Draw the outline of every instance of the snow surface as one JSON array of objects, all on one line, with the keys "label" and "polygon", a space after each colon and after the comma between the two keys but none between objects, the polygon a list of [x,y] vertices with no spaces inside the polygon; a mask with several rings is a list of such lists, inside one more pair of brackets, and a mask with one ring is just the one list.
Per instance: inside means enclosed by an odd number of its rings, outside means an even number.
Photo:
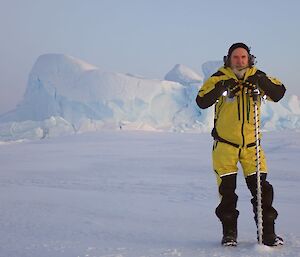
[{"label": "snow surface", "polygon": [[154,133],[138,131],[103,131],[24,142],[20,144],[2,143],[0,147],[0,207],[0,256],[7,257],[145,257],[171,256],[194,257],[236,257],[278,256],[293,257],[300,256],[299,190],[300,176],[298,165],[300,146],[299,133],[288,131],[264,133],[263,144],[267,157],[270,172],[269,179],[275,190],[275,206],[280,214],[277,220],[277,233],[285,238],[286,244],[278,248],[263,247],[256,244],[256,232],[249,195],[241,172],[238,177],[239,243],[236,248],[224,248],[220,246],[221,234],[221,227],[214,213],[218,200],[217,188],[214,173],[211,168],[210,151],[212,143],[209,133]]},{"label": "snow surface", "polygon": [[[26,91],[22,102],[13,110],[0,116],[0,141],[33,139],[105,129],[112,129],[193,132],[209,132],[213,125],[213,108],[200,110],[196,104],[195,99],[199,89],[203,82],[202,76],[185,65],[177,64],[165,75],[165,80],[149,79],[130,74],[124,74],[113,72],[108,72],[73,57],[61,54],[46,54],[39,57],[30,72]],[[300,130],[300,101],[296,95],[287,96],[278,103],[268,103],[263,105],[262,126],[263,130],[276,130],[291,129]],[[205,80],[223,64],[221,62],[211,61],[203,64],[202,68]]]}]

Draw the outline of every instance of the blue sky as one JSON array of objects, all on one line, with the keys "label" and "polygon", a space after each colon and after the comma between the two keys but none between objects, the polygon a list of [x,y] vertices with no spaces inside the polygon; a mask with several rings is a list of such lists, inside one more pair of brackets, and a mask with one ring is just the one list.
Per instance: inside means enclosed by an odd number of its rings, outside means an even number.
[{"label": "blue sky", "polygon": [[257,1],[259,0],[245,1],[230,0],[224,1],[211,0],[205,1],[185,0],[31,0],[0,0],[0,29],[1,33],[0,56],[0,86],[1,90],[0,101],[0,114],[11,109],[21,100],[25,90],[28,75],[38,56],[45,53],[62,53],[74,56],[100,67],[104,70],[138,74],[151,78],[162,78],[177,63],[184,64],[201,73],[201,66],[203,62],[210,60],[221,60],[232,43],[241,41],[251,46],[252,53],[257,57],[257,66],[262,70],[282,80],[288,89],[288,93],[300,95],[300,85],[298,85],[300,66],[300,17],[299,13],[300,3],[296,0],[279,1],[275,0]]}]

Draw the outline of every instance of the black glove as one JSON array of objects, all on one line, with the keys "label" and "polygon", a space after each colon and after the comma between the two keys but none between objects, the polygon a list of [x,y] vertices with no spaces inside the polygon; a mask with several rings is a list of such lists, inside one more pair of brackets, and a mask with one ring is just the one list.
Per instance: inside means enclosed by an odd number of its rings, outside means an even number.
[{"label": "black glove", "polygon": [[216,85],[217,86],[221,88],[222,88],[222,94],[225,90],[226,91],[228,92],[228,96],[229,98],[233,98],[236,94],[236,93],[240,91],[240,83],[236,80],[232,78],[231,79],[219,81]]},{"label": "black glove", "polygon": [[248,77],[245,83],[245,85],[248,89],[249,90],[253,91],[254,89],[259,88],[265,91],[265,86],[267,82],[268,84],[268,79],[265,73],[261,71],[257,71],[254,75]]}]

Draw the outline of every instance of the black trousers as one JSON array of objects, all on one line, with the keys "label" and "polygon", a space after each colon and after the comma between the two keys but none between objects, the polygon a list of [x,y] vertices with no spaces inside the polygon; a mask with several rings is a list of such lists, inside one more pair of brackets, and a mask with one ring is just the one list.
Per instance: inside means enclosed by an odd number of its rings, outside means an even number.
[{"label": "black trousers", "polygon": [[[223,224],[227,225],[236,224],[237,219],[239,214],[238,210],[236,209],[238,197],[235,192],[236,188],[236,184],[237,174],[230,174],[232,175],[223,176],[221,183],[219,187],[219,192],[221,196],[221,200],[219,205],[217,207],[215,212],[217,216]],[[277,218],[278,214],[272,205],[274,195],[273,190],[273,186],[266,180],[267,174],[262,172],[261,177],[262,201],[264,234],[269,234],[274,233],[274,220]],[[251,202],[253,206],[254,217],[257,224],[257,198],[256,194],[257,188],[256,174],[246,177],[247,186],[251,193],[252,197]]]}]

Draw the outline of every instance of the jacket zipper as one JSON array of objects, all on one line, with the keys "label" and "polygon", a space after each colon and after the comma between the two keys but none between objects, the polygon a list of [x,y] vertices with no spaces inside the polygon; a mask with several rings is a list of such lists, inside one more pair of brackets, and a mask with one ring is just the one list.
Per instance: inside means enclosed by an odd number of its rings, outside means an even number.
[{"label": "jacket zipper", "polygon": [[250,97],[248,93],[247,94],[247,120],[249,124],[250,116]]},{"label": "jacket zipper", "polygon": [[244,132],[244,126],[245,116],[244,118],[245,113],[244,98],[244,90],[242,90],[242,124],[241,128],[242,142],[242,146],[243,148],[245,143]]},{"label": "jacket zipper", "polygon": [[240,97],[238,94],[237,98],[237,102],[238,116],[238,120],[240,120]]},{"label": "jacket zipper", "polygon": [[219,114],[221,107],[222,106],[224,102],[223,98],[220,98],[218,108],[216,108],[215,113],[215,119],[217,120],[219,116]]}]

